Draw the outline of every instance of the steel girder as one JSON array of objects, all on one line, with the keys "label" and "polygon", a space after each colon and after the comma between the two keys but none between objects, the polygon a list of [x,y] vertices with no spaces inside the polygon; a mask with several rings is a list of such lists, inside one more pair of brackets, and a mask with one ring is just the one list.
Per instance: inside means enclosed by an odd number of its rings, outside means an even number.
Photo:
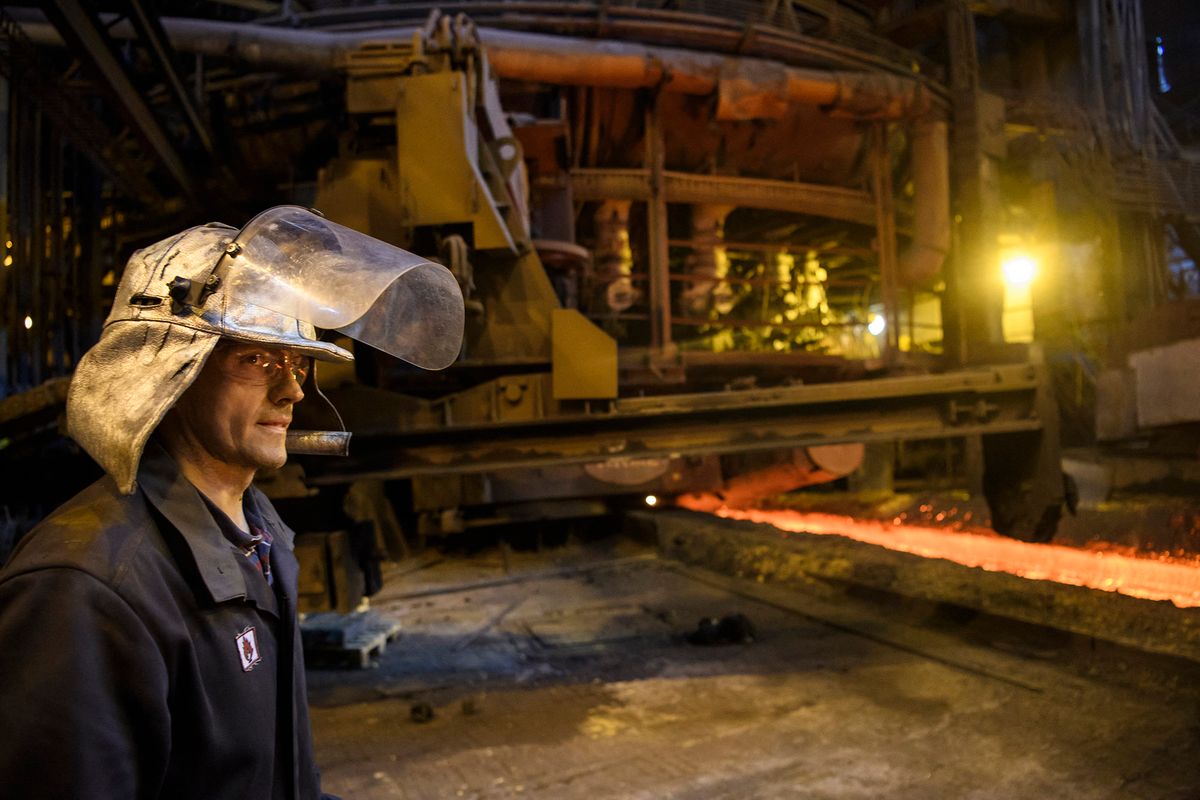
[{"label": "steel girder", "polygon": [[355,437],[351,458],[334,465],[329,473],[314,474],[309,483],[332,484],[367,478],[390,478],[475,472],[630,458],[731,453],[849,442],[892,441],[1044,431],[1056,427],[1040,398],[1044,380],[1040,366],[1009,365],[951,373],[769,389],[633,398],[614,401],[599,413],[577,413],[524,422],[448,424],[380,435]]},{"label": "steel girder", "polygon": [[193,178],[178,151],[117,58],[110,40],[96,13],[76,0],[51,0],[42,4],[44,11],[67,42],[74,44],[76,49],[111,88],[123,111],[142,137],[157,155],[173,179],[190,198],[196,195]]},{"label": "steel girder", "polygon": [[143,170],[119,153],[112,133],[106,124],[87,107],[70,98],[59,86],[45,78],[35,48],[18,23],[0,8],[0,46],[5,49],[7,58],[0,58],[0,71],[21,95],[28,98],[52,121],[59,131],[127,196],[140,199],[147,203],[161,203],[161,194],[146,177]]}]

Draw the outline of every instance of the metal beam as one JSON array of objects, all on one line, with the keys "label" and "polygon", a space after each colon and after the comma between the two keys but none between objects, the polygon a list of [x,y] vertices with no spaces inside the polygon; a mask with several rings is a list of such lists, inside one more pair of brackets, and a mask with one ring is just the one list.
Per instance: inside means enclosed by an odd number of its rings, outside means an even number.
[{"label": "metal beam", "polygon": [[874,123],[870,142],[869,155],[871,166],[873,194],[876,205],[876,222],[879,272],[885,323],[886,360],[895,364],[899,351],[900,319],[898,266],[896,241],[895,200],[893,192],[890,153],[888,145],[888,132],[886,124]]},{"label": "metal beam", "polygon": [[130,16],[135,29],[153,58],[157,67],[165,79],[176,101],[182,109],[194,133],[207,153],[213,154],[212,138],[207,126],[201,118],[177,73],[171,59],[172,50],[169,41],[158,17],[152,10],[147,10],[141,0],[126,0],[131,12]]},{"label": "metal beam", "polygon": [[979,16],[1002,17],[1025,24],[1060,24],[1069,22],[1073,19],[1074,6],[1066,0],[971,0],[968,5],[971,12]]},{"label": "metal beam", "polygon": [[[786,211],[842,220],[870,226],[877,224],[874,199],[868,192],[840,187],[809,183],[664,171],[661,176],[666,202],[695,204],[718,203],[750,208]],[[573,196],[576,201],[595,201],[609,199],[648,201],[653,197],[650,171],[643,169],[572,169],[570,175]]]},{"label": "metal beam", "polygon": [[263,14],[279,14],[282,9],[281,3],[271,0],[208,0],[217,5],[222,5]]},{"label": "metal beam", "polygon": [[957,425],[946,422],[940,408],[913,404],[902,409],[845,411],[808,418],[748,418],[744,415],[720,420],[702,420],[645,431],[611,431],[570,437],[565,434],[517,437],[491,442],[477,440],[412,446],[387,439],[377,441],[357,436],[358,465],[339,465],[339,472],[311,477],[307,482],[317,485],[342,483],[365,479],[391,479],[424,475],[475,473],[499,470],[601,462],[615,458],[637,459],[739,453],[847,443],[887,442],[1041,431],[1041,425],[1035,418],[1016,418],[1014,410],[1007,408],[1001,418],[992,421]]},{"label": "metal beam", "polygon": [[667,196],[664,183],[664,168],[665,150],[662,113],[662,92],[655,92],[648,102],[645,114],[644,159],[649,175],[650,198],[647,207],[647,235],[649,279],[649,304],[651,311],[651,346],[662,351],[670,347],[672,338],[671,323],[672,315],[669,252]]},{"label": "metal beam", "polygon": [[946,7],[946,22],[954,122],[952,129],[951,162],[955,188],[956,216],[962,222],[957,228],[953,259],[947,272],[943,306],[944,349],[949,364],[968,363],[974,350],[992,341],[987,285],[989,256],[993,252],[994,234],[989,236],[986,214],[985,158],[980,139],[979,99],[980,83],[975,19],[965,0],[950,0]]},{"label": "metal beam", "polygon": [[0,43],[7,47],[8,57],[0,60],[0,74],[11,81],[18,95],[29,99],[48,117],[67,140],[78,150],[89,158],[99,171],[109,178],[125,196],[148,204],[161,203],[161,195],[140,170],[131,167],[119,152],[114,151],[114,136],[107,127],[86,105],[82,105],[66,95],[58,85],[47,79],[37,58],[36,48],[23,32],[22,27],[0,8]]},{"label": "metal beam", "polygon": [[108,38],[94,11],[86,8],[77,0],[51,0],[43,4],[45,12],[66,40],[73,43],[113,91],[124,112],[149,146],[153,149],[174,179],[188,196],[195,196],[195,187],[186,166],[157,119],[132,83],[115,55]]},{"label": "metal beam", "polygon": [[1039,404],[1039,387],[1045,378],[1038,369],[1025,364],[945,374],[769,389],[619,399],[598,414],[572,414],[509,422],[470,420],[396,433],[358,436],[352,457],[329,467],[331,472],[310,475],[310,483],[340,483],[358,479],[480,472],[512,468],[603,461],[612,458],[638,458],[729,453],[847,442],[889,441],[1040,431],[1054,423]]}]

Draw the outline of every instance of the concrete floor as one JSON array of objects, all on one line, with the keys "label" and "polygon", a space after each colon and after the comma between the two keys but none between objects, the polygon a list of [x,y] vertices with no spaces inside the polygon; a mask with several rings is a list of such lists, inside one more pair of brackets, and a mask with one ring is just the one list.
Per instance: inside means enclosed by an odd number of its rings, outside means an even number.
[{"label": "concrete floor", "polygon": [[[611,540],[597,546],[556,548],[539,554],[490,552],[395,567],[372,608],[401,621],[404,631],[373,670],[311,670],[312,723],[326,790],[356,800],[398,798],[881,798],[1200,798],[1200,700],[1189,664],[1157,663],[1153,675],[1080,663],[1077,648],[1023,640],[1021,631],[965,629],[950,616],[905,622],[875,602],[827,599],[680,567],[631,542]],[[739,612],[752,619],[757,635],[752,643],[700,648],[684,639],[700,618]],[[435,717],[421,724],[410,718],[414,703],[429,703]]]}]

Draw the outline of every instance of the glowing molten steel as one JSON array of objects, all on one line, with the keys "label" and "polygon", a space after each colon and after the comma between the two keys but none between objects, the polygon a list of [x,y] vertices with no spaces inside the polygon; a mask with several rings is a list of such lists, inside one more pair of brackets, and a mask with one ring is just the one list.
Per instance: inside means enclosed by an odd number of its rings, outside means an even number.
[{"label": "glowing molten steel", "polygon": [[1044,580],[1114,592],[1145,599],[1171,601],[1179,607],[1200,607],[1200,568],[1195,563],[1161,557],[1143,557],[1054,545],[1026,543],[987,532],[959,532],[940,528],[905,525],[819,513],[803,513],[794,511],[720,508],[713,513],[726,518],[765,523],[788,532],[838,535],[890,549],[932,558],[942,558],[965,566],[1012,574],[1033,580]]}]

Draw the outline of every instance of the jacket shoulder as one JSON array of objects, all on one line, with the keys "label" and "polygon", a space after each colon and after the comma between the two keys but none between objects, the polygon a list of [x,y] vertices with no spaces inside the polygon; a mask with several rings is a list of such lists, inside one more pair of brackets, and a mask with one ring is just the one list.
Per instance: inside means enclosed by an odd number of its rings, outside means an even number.
[{"label": "jacket shoulder", "polygon": [[155,527],[140,491],[125,496],[120,493],[112,479],[106,476],[78,494],[53,512],[20,540],[8,562],[0,571],[0,580],[42,569],[61,568],[82,570],[111,586],[116,582],[129,550],[143,540],[147,531]]}]

